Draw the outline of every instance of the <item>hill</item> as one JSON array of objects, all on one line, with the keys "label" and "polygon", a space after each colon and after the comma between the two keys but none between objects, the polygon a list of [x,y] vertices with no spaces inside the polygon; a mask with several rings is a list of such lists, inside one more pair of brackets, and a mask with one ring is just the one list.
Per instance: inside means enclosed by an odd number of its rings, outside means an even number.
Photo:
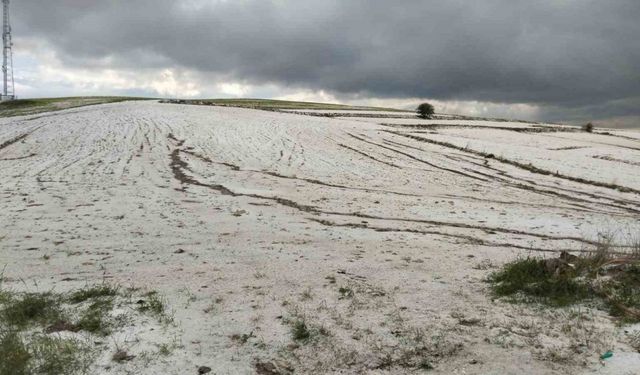
[{"label": "hill", "polygon": [[[608,246],[631,255],[640,213],[640,132],[596,129],[591,134],[570,126],[502,120],[485,120],[446,115],[430,120],[417,119],[413,113],[386,109],[252,101],[205,101],[204,105],[167,104],[154,101],[128,101],[0,119],[0,270],[0,326],[13,329],[0,332],[0,356],[28,366],[62,357],[55,364],[99,374],[216,373],[419,373],[429,369],[437,373],[618,374],[640,367],[637,326],[621,320],[600,302],[588,299],[560,309],[529,299],[524,305],[494,294],[488,280],[508,262],[529,257],[557,258],[563,250],[579,256]],[[599,357],[613,348],[614,354],[603,368]]]}]

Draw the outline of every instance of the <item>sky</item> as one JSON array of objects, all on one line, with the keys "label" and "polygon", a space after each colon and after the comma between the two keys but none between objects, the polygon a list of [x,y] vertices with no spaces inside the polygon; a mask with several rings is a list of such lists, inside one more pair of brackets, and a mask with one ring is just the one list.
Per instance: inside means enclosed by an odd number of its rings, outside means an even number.
[{"label": "sky", "polygon": [[11,13],[13,30],[16,91],[21,98],[80,95],[122,95],[193,98],[250,97],[336,102],[363,105],[376,105],[409,109],[426,100],[434,104],[437,112],[530,120],[578,123],[590,121],[603,126],[640,128],[640,0],[623,0],[239,0],[12,0]]}]

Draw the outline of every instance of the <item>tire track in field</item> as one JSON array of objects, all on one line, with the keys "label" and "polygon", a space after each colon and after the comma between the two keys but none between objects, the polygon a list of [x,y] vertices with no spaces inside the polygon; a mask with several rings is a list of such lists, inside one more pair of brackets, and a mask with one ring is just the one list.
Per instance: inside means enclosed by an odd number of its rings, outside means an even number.
[{"label": "tire track in field", "polygon": [[294,180],[306,182],[310,184],[334,188],[348,190],[359,191],[371,193],[382,193],[402,196],[415,197],[420,197],[420,195],[393,191],[381,189],[362,188],[330,183],[315,179],[284,175],[276,172],[250,169],[242,169],[238,166],[234,165],[230,163],[213,161],[213,160],[205,156],[199,154],[187,149],[188,150],[180,150],[180,152],[190,155],[207,163],[216,164],[225,166],[236,172],[241,172],[261,174],[282,179]]},{"label": "tire track in field", "polygon": [[339,146],[346,149],[356,153],[367,158],[375,161],[395,168],[401,169],[403,168],[395,164],[388,162],[382,160],[372,156],[364,152],[349,146],[340,143],[340,144],[337,145]]},{"label": "tire track in field", "polygon": [[[577,197],[582,195],[599,200],[603,200],[608,201],[606,207],[613,207],[634,214],[640,214],[640,210],[629,207],[628,205],[637,205],[637,202],[629,200],[613,198],[595,194],[557,186],[551,186],[524,178],[511,175],[505,171],[491,166],[487,163],[480,163],[468,160],[463,160],[453,155],[444,155],[445,157],[456,160],[459,162],[465,162],[494,172],[498,175],[493,175],[473,170],[473,172],[484,175],[509,187],[530,192],[549,197],[557,197],[562,199],[570,206],[574,206],[577,210],[596,213],[601,213],[615,215],[620,215],[620,213],[603,210],[597,211],[592,209],[592,205],[595,204],[602,206],[602,202]],[[432,152],[420,148],[384,139],[383,142],[389,142],[399,146],[410,148],[425,153]],[[578,196],[561,193],[558,190],[578,195]],[[487,161],[488,157],[479,159]],[[474,153],[468,155],[475,157]]]},{"label": "tire track in field", "polygon": [[[554,236],[498,227],[491,227],[471,224],[436,221],[438,220],[421,219],[399,218],[387,217],[365,214],[358,212],[341,212],[324,210],[316,206],[301,204],[290,199],[273,196],[267,196],[258,194],[240,193],[235,192],[221,184],[203,183],[185,172],[195,173],[190,168],[187,162],[179,156],[184,151],[180,149],[186,141],[177,139],[171,134],[167,137],[175,142],[176,147],[170,154],[170,167],[175,179],[179,181],[183,186],[179,191],[186,191],[185,185],[192,185],[207,188],[218,192],[223,195],[234,197],[245,197],[271,201],[286,207],[309,214],[359,218],[384,221],[410,223],[464,229],[471,229],[484,231],[490,234],[497,233],[526,236],[548,240],[572,241],[588,245],[596,245],[596,242],[577,237],[567,236]],[[389,231],[397,231],[393,228],[385,228]],[[518,247],[517,244],[512,247]]]},{"label": "tire track in field", "polygon": [[496,158],[495,155],[473,150],[463,148],[447,142],[438,141],[423,137],[389,131],[384,131],[392,134],[416,140],[416,141],[438,145],[444,147],[446,147],[460,151],[471,153],[493,159],[498,161],[532,173],[553,177],[569,181],[583,184],[615,190],[625,193],[629,193],[640,194],[640,190],[628,187],[596,181],[584,179],[579,177],[575,177],[559,174],[530,165],[525,164],[511,160],[502,158]]},{"label": "tire track in field", "polygon": [[412,155],[385,145],[380,144],[363,138],[350,133],[346,133],[351,137],[360,141],[394,152],[414,160],[430,166],[439,170],[459,175],[468,178],[484,182],[489,182],[489,180],[475,176],[456,170],[440,166],[427,161],[416,157]]},{"label": "tire track in field", "polygon": [[21,141],[27,138],[27,137],[43,127],[47,125],[46,124],[35,128],[27,132],[8,140],[0,144],[0,151],[1,151],[16,143]]},{"label": "tire track in field", "polygon": [[409,233],[427,235],[435,235],[465,240],[468,244],[475,244],[481,246],[491,247],[514,248],[531,251],[546,252],[555,253],[564,251],[577,252],[589,252],[589,250],[568,248],[564,249],[548,249],[529,246],[525,246],[509,243],[500,243],[491,241],[487,241],[474,236],[444,232],[432,230],[427,230],[404,228],[396,228],[372,226],[364,223],[337,223],[322,219],[310,218],[308,219],[324,226],[371,230],[378,232],[390,232]]}]

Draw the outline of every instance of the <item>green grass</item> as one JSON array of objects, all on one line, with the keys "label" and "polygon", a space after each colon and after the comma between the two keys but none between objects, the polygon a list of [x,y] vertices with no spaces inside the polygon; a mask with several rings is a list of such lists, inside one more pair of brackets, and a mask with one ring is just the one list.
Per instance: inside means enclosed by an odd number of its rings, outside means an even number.
[{"label": "green grass", "polygon": [[287,319],[287,323],[290,324],[292,337],[295,341],[305,344],[315,341],[322,337],[329,337],[331,334],[325,327],[317,325],[309,324],[303,316],[297,316],[288,321]]},{"label": "green grass", "polygon": [[52,336],[42,336],[33,341],[30,346],[30,351],[32,354],[31,366],[33,367],[33,373],[39,374],[50,375],[69,374],[82,373],[89,367],[90,361],[90,357],[86,354],[88,350],[87,346],[79,341],[74,339],[69,339]]},{"label": "green grass", "polygon": [[292,328],[292,335],[294,340],[298,341],[307,342],[312,337],[312,333],[307,326],[306,322],[301,319],[294,321]]},{"label": "green grass", "polygon": [[244,108],[267,109],[305,109],[328,110],[355,110],[378,111],[389,111],[406,112],[396,109],[375,107],[355,106],[326,103],[291,101],[263,99],[200,99],[196,100],[180,100],[186,104],[212,105],[238,107]]},{"label": "green grass", "polygon": [[111,333],[110,324],[107,320],[107,315],[113,308],[113,299],[107,299],[93,302],[81,316],[76,326],[77,329],[105,337]]},{"label": "green grass", "polygon": [[81,373],[89,367],[89,357],[85,354],[88,348],[77,340],[42,335],[38,336],[27,345],[19,333],[15,331],[0,332],[0,375],[29,375],[34,374],[53,375]]},{"label": "green grass", "polygon": [[629,316],[629,308],[640,311],[640,261],[627,267],[624,271],[604,284],[603,289],[609,297],[610,311],[613,316],[617,316],[630,323],[640,321],[640,316]]},{"label": "green grass", "polygon": [[589,286],[575,279],[577,275],[573,272],[563,273],[557,275],[549,273],[545,267],[544,260],[535,258],[525,258],[505,265],[503,269],[490,275],[490,280],[493,284],[493,291],[498,296],[511,296],[516,299],[533,300],[552,306],[567,306],[587,299],[592,295]]},{"label": "green grass", "polygon": [[[128,297],[120,293],[118,287],[105,284],[90,286],[67,293],[20,293],[5,289],[0,283],[0,375],[42,374],[47,375],[86,373],[95,353],[85,342],[54,333],[59,332],[84,332],[103,337],[109,336],[114,328],[122,326],[121,316],[110,317],[117,299],[121,303]],[[157,317],[162,321],[170,321],[166,315],[164,301],[155,291],[145,294],[145,302],[140,310]]]},{"label": "green grass", "polygon": [[9,326],[19,328],[23,328],[38,324],[45,325],[52,324],[62,318],[63,312],[60,306],[60,297],[49,293],[25,293],[27,294],[18,295],[5,301],[2,305],[0,312],[0,322]]},{"label": "green grass", "polygon": [[13,331],[0,332],[0,375],[26,375],[30,374],[29,366],[29,362],[32,356],[27,349],[23,341],[17,332]]},{"label": "green grass", "polygon": [[69,300],[72,303],[76,304],[84,302],[90,299],[95,299],[103,297],[113,297],[118,295],[119,290],[117,287],[106,284],[102,284],[96,286],[88,287],[71,293]]},{"label": "green grass", "polygon": [[338,290],[338,291],[341,296],[341,298],[350,298],[354,296],[355,294],[353,290],[351,288],[347,287],[340,287]]},{"label": "green grass", "polygon": [[22,99],[0,103],[0,117],[8,117],[25,115],[29,115],[60,110],[85,106],[92,105],[120,102],[130,100],[149,100],[148,98],[130,97],[64,97],[62,98]]},{"label": "green grass", "polygon": [[596,300],[608,307],[612,315],[620,318],[623,322],[630,323],[640,322],[640,258],[636,255],[615,255],[606,249],[601,249],[587,256],[575,257],[560,263],[557,259],[548,260],[537,258],[523,258],[507,264],[501,269],[491,274],[488,279],[494,294],[499,297],[507,297],[509,301],[519,303],[539,303],[550,306],[561,307],[580,303],[591,300]]},{"label": "green grass", "polygon": [[138,311],[152,315],[162,323],[170,323],[173,321],[173,317],[167,314],[165,300],[157,292],[153,291],[145,294],[146,299],[141,299],[138,303]]}]

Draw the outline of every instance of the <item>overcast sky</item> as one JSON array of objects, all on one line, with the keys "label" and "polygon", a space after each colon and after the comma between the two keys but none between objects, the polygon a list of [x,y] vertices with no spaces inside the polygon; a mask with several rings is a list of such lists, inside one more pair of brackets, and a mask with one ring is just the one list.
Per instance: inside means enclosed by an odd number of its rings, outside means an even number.
[{"label": "overcast sky", "polygon": [[118,94],[172,97],[265,97],[410,107],[426,99],[435,103],[437,111],[539,120],[582,121],[597,119],[612,126],[640,126],[640,0],[190,0],[12,0],[12,14],[17,91],[22,97],[100,94]]}]

